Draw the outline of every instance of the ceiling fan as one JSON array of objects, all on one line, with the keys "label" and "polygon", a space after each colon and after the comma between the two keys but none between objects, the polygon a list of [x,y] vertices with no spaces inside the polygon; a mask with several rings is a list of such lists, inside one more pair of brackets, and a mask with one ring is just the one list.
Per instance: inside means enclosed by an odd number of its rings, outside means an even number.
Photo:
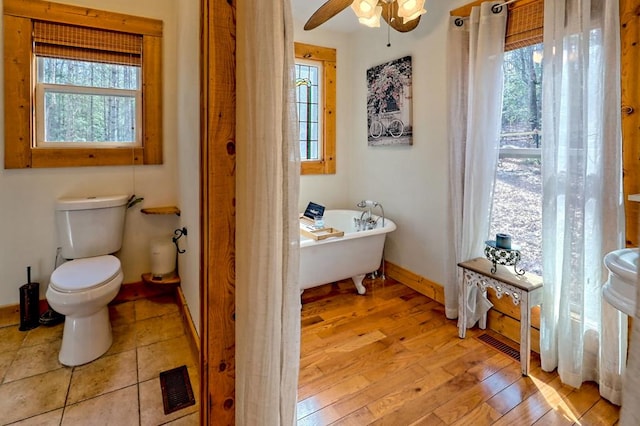
[{"label": "ceiling fan", "polygon": [[314,12],[307,22],[304,27],[305,30],[311,30],[321,25],[345,9],[350,5],[358,17],[361,24],[373,27],[379,27],[380,23],[380,16],[384,19],[390,27],[400,32],[407,32],[416,28],[420,20],[420,16],[425,13],[424,4],[425,0],[328,0]]}]

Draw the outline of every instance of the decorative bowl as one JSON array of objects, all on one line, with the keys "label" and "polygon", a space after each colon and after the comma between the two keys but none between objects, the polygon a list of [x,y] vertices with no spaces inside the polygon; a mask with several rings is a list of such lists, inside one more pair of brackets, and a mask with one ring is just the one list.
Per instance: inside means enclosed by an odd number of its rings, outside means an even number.
[{"label": "decorative bowl", "polygon": [[518,275],[522,275],[526,272],[516,266],[521,259],[520,250],[519,246],[512,245],[511,249],[507,249],[498,247],[495,240],[489,240],[485,242],[485,247],[484,252],[485,256],[493,265],[491,271],[492,274],[497,271],[497,265],[514,266],[514,272]]}]

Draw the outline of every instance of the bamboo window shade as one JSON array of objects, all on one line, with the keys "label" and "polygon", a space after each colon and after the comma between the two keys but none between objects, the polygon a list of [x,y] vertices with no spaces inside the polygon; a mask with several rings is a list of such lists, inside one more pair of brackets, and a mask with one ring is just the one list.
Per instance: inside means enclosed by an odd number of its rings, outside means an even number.
[{"label": "bamboo window shade", "polygon": [[535,0],[530,2],[522,1],[513,3],[509,5],[505,43],[505,51],[513,50],[535,44],[542,43],[543,39],[544,4],[543,0]]},{"label": "bamboo window shade", "polygon": [[34,55],[49,57],[126,65],[141,66],[143,39],[142,35],[86,27],[34,20],[33,27]]}]

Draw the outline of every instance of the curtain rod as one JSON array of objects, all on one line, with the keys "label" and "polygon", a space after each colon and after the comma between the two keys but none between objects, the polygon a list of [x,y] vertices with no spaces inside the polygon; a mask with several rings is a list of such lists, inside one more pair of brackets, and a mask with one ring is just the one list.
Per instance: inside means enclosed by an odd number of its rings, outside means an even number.
[{"label": "curtain rod", "polygon": [[492,11],[495,13],[499,13],[502,9],[502,7],[515,2],[519,0],[508,0],[500,4],[495,5],[492,7]]},{"label": "curtain rod", "polygon": [[[502,9],[502,7],[515,2],[520,1],[518,0],[508,0],[496,5],[495,5],[491,8],[494,13],[500,13]],[[466,16],[462,17],[457,17],[454,22],[456,26],[460,27],[463,25],[463,21],[470,18],[468,17],[470,16]]]}]

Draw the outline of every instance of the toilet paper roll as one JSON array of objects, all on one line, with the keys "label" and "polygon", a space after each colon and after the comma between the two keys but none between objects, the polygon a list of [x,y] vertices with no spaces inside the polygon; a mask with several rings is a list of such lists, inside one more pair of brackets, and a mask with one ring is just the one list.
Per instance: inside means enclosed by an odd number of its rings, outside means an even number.
[{"label": "toilet paper roll", "polygon": [[498,233],[497,235],[496,233],[496,245],[498,248],[507,249],[511,249],[511,236],[507,234],[502,233]]},{"label": "toilet paper roll", "polygon": [[151,243],[151,272],[153,277],[161,278],[169,275],[173,273],[175,269],[177,252],[175,244],[168,238],[163,239],[154,239]]}]

